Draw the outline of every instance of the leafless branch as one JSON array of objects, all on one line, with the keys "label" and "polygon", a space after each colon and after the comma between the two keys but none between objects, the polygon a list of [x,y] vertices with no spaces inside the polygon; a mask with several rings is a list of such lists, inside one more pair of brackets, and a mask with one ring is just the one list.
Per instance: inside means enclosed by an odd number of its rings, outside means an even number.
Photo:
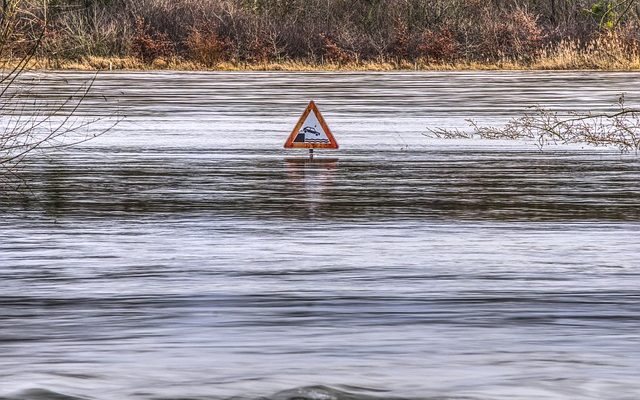
[{"label": "leafless branch", "polygon": [[550,144],[571,144],[582,143],[594,146],[610,146],[618,148],[623,153],[633,152],[640,153],[640,108],[628,108],[625,104],[624,94],[618,100],[618,111],[611,113],[596,113],[592,112],[580,113],[575,112],[566,117],[560,115],[556,112],[537,106],[533,110],[520,117],[511,119],[502,127],[486,126],[481,126],[473,120],[468,120],[471,129],[467,131],[463,130],[453,130],[442,128],[430,128],[424,136],[449,139],[468,139],[472,138],[514,140],[523,139],[532,140],[540,150]]},{"label": "leafless branch", "polygon": [[[0,183],[3,189],[25,187],[26,183],[19,173],[20,167],[27,157],[37,153],[58,150],[82,143],[108,132],[121,119],[117,114],[100,117],[87,117],[79,115],[78,111],[87,98],[95,83],[96,75],[65,96],[50,98],[41,93],[43,83],[37,79],[37,75],[26,73],[29,62],[41,46],[46,30],[46,20],[40,20],[33,14],[20,8],[21,0],[8,0],[3,2],[0,21],[0,61],[0,73]],[[2,51],[9,51],[8,44],[18,41],[17,25],[24,24],[26,19],[30,25],[41,27],[36,36],[28,42],[30,47],[24,48],[17,59],[11,59],[12,52],[6,56]],[[97,130],[96,123],[102,120],[108,120],[107,126]]]}]

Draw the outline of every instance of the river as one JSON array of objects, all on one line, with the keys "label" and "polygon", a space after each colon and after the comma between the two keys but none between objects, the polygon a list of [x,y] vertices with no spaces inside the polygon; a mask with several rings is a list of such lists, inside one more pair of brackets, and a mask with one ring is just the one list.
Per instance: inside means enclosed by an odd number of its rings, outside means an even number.
[{"label": "river", "polygon": [[[0,400],[145,399],[379,400],[386,399],[636,399],[640,397],[640,166],[637,155],[586,146],[551,146],[540,152],[532,142],[431,139],[429,127],[464,128],[469,117],[484,124],[500,124],[537,104],[562,112],[612,109],[623,91],[629,104],[640,104],[640,75],[635,73],[551,72],[335,73],[100,73],[77,115],[84,118],[104,117],[89,128],[98,130],[120,119],[106,134],[72,149],[32,157],[19,172],[29,187],[14,193],[4,188],[0,217]],[[303,152],[281,148],[308,100],[315,100],[340,144],[339,151],[318,151],[312,163]],[[93,77],[89,73],[58,72],[37,76],[41,104],[62,98]]]}]

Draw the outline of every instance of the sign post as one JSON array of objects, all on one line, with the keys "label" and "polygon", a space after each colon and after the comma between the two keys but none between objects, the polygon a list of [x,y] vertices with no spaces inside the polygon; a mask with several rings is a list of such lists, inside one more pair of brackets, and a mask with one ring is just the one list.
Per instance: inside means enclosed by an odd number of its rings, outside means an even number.
[{"label": "sign post", "polygon": [[314,149],[338,149],[339,146],[314,101],[310,101],[295,127],[284,144],[284,148],[305,148],[309,149],[309,156],[313,159]]}]

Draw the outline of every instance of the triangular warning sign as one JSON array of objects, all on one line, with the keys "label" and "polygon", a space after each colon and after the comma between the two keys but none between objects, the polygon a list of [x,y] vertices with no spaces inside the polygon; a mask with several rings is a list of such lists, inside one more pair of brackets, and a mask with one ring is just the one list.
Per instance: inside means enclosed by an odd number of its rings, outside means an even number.
[{"label": "triangular warning sign", "polygon": [[325,121],[317,107],[313,101],[311,101],[299,120],[292,132],[285,143],[284,148],[315,148],[338,149],[339,145],[333,136]]}]

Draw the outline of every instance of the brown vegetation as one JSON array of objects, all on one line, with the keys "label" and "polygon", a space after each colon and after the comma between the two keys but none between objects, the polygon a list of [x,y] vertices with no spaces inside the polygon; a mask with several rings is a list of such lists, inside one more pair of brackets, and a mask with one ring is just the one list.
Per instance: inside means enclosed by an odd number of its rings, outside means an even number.
[{"label": "brown vegetation", "polygon": [[[294,65],[333,66],[358,69],[376,64],[400,68],[443,68],[488,65],[498,68],[585,68],[630,69],[639,67],[640,31],[640,0],[402,0],[63,0],[47,1],[23,0],[24,7],[47,23],[39,58],[52,67],[76,65],[95,67],[92,59],[111,60],[111,68],[123,66],[201,68],[264,68],[268,65],[285,67]],[[16,38],[33,41],[39,30],[25,23]],[[12,48],[16,55],[24,48],[16,41]],[[135,57],[134,63],[119,61]]]}]

